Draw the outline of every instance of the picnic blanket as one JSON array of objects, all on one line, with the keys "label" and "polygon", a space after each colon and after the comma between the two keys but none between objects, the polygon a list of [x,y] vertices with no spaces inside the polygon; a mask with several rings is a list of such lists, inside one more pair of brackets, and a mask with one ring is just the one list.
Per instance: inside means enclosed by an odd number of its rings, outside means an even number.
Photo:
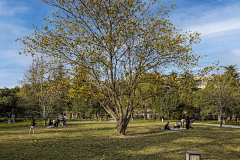
[{"label": "picnic blanket", "polygon": [[[187,128],[185,128],[170,128],[170,130],[183,130]],[[161,128],[161,130],[166,130],[163,128]]]},{"label": "picnic blanket", "polygon": [[52,125],[50,126],[46,127],[48,128],[53,128],[55,126]]}]

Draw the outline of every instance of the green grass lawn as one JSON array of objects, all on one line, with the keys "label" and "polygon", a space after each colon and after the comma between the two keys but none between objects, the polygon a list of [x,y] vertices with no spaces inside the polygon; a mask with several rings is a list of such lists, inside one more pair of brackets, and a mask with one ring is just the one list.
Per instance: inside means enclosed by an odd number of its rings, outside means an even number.
[{"label": "green grass lawn", "polygon": [[[202,121],[200,121],[196,120],[195,123],[199,123],[212,124],[220,124],[220,122],[216,120]],[[231,121],[227,121],[224,125],[240,125],[240,122]]]},{"label": "green grass lawn", "polygon": [[[48,129],[38,122],[35,129],[35,134],[28,134],[30,126],[30,122],[21,122],[11,125],[4,125],[0,122],[0,159],[66,159],[70,160],[83,159],[93,159],[97,160],[106,159],[112,160],[117,159],[128,160],[142,160],[146,159],[153,160],[157,159],[162,160],[184,160],[186,155],[186,151],[197,151],[202,154],[202,159],[240,160],[240,129],[227,128],[193,125],[194,129],[189,130],[171,131],[160,130],[159,128],[163,128],[165,123],[157,122],[141,122],[143,121],[130,122],[128,127],[126,136],[116,136],[115,122],[105,122],[83,121],[81,122],[68,122],[66,127],[62,126]],[[170,126],[174,125],[172,122]]]}]

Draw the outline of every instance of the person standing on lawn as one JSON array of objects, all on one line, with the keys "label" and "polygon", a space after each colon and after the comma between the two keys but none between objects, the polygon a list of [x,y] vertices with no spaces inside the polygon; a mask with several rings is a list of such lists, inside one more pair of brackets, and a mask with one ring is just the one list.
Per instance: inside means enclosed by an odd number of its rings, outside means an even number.
[{"label": "person standing on lawn", "polygon": [[190,118],[188,114],[186,114],[186,119],[185,117],[186,123],[186,129],[189,129],[190,125]]},{"label": "person standing on lawn", "polygon": [[12,119],[12,123],[15,123],[15,115],[13,113],[11,117]]},{"label": "person standing on lawn", "polygon": [[66,121],[67,117],[65,116],[64,115],[64,120],[63,125],[66,126]]},{"label": "person standing on lawn", "polygon": [[60,123],[63,127],[64,118],[63,115],[60,115],[59,117]]},{"label": "person standing on lawn", "polygon": [[36,124],[34,119],[31,123],[31,125],[30,129],[29,134],[31,133],[31,129],[33,129],[33,135],[35,132],[34,128],[37,123]]}]

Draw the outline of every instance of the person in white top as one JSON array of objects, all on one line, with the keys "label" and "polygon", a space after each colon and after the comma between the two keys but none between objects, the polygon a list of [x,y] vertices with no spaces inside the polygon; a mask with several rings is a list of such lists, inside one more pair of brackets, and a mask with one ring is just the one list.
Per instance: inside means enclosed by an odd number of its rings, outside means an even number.
[{"label": "person in white top", "polygon": [[13,113],[11,117],[12,119],[12,123],[15,123],[15,115]]}]

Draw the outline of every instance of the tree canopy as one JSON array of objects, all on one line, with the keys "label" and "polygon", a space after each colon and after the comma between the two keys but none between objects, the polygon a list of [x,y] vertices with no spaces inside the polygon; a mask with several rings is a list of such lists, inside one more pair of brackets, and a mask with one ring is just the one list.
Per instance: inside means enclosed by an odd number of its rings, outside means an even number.
[{"label": "tree canopy", "polygon": [[[99,102],[104,109],[117,121],[117,127],[119,135],[124,135],[132,112],[141,102],[157,94],[162,91],[157,90],[149,96],[149,94],[135,94],[141,84],[150,83],[149,78],[143,78],[156,71],[161,71],[169,67],[190,68],[198,63],[199,56],[192,53],[192,44],[200,42],[199,33],[183,32],[175,27],[168,19],[168,10],[164,3],[160,6],[159,1],[155,0],[148,4],[138,0],[48,0],[44,0],[44,2],[59,9],[57,12],[52,14],[52,17],[44,19],[48,22],[41,30],[35,25],[36,30],[32,35],[21,39],[24,46],[23,53],[28,53],[33,55],[40,54],[56,58],[63,64],[67,64],[68,68],[62,71],[66,74],[69,74],[74,79],[76,72],[85,78],[75,79],[75,81],[84,79],[86,83],[83,90],[91,98]],[[164,77],[159,75],[150,77],[155,81],[165,81]],[[169,6],[172,8],[177,5],[174,3]],[[72,91],[80,89],[76,87]]]}]

